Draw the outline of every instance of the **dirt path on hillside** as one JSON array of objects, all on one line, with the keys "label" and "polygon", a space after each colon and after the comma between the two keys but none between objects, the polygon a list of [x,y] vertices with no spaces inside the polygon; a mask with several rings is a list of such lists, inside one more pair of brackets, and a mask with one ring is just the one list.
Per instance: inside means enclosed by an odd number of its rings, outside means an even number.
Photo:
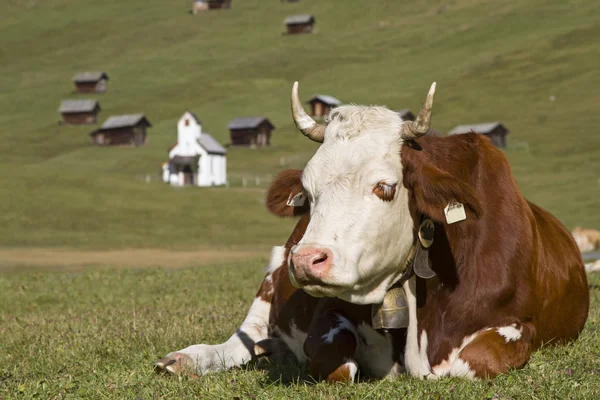
[{"label": "dirt path on hillside", "polygon": [[157,267],[176,268],[194,266],[222,264],[247,260],[268,259],[270,252],[267,248],[246,249],[216,248],[201,250],[184,250],[146,249],[100,250],[81,250],[58,248],[20,248],[16,249],[0,249],[0,270],[21,270],[26,267],[45,269],[78,270],[90,267],[115,267],[136,268]]}]

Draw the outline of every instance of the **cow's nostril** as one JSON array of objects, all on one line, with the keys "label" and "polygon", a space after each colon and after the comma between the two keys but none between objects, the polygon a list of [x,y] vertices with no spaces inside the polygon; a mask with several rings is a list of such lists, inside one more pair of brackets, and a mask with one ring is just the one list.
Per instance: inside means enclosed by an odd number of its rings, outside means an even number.
[{"label": "cow's nostril", "polygon": [[317,257],[314,261],[313,259],[313,265],[317,265],[323,263],[327,261],[328,257],[326,253],[322,253],[318,259]]}]

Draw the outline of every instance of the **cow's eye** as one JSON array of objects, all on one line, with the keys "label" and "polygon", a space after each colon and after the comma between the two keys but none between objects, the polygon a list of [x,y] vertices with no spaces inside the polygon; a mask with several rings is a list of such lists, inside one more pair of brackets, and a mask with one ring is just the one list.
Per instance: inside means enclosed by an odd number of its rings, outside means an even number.
[{"label": "cow's eye", "polygon": [[391,185],[383,182],[379,182],[373,189],[373,193],[382,200],[388,202],[392,201],[395,195],[396,189],[396,184]]}]

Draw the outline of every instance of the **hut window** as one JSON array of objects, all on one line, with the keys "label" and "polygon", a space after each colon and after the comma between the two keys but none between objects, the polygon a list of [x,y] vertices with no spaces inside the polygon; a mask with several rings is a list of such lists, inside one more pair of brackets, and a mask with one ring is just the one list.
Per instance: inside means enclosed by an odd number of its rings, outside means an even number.
[{"label": "hut window", "polygon": [[185,119],[185,126],[189,126],[189,119]]}]

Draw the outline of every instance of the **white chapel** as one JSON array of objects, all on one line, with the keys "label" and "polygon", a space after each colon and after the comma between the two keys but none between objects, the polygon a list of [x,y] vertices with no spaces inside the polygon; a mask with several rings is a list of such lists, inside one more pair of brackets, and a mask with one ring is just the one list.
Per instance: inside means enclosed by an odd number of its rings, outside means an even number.
[{"label": "white chapel", "polygon": [[223,185],[227,183],[226,168],[226,150],[210,134],[202,132],[201,122],[194,113],[186,111],[178,122],[178,127],[177,143],[169,150],[169,162],[163,164],[163,181],[174,186],[195,185],[205,187]]}]

